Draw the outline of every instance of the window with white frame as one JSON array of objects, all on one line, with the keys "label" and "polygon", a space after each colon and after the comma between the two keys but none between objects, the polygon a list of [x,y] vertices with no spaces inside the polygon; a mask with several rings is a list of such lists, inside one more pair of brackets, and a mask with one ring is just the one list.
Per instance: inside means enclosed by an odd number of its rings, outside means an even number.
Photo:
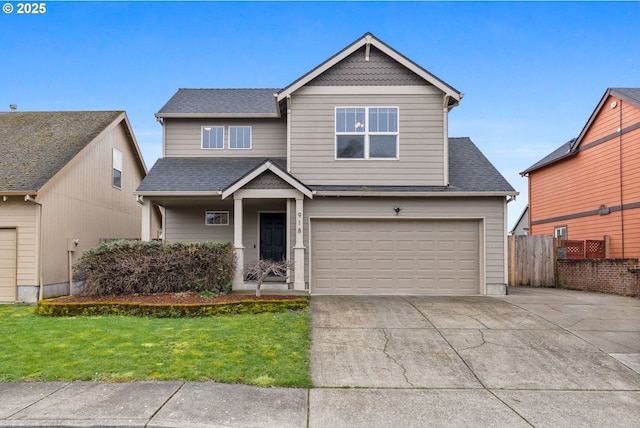
[{"label": "window with white frame", "polygon": [[229,126],[229,149],[251,149],[252,142],[251,127],[249,126]]},{"label": "window with white frame", "polygon": [[398,159],[398,107],[337,107],[335,111],[336,159]]},{"label": "window with white frame", "polygon": [[563,240],[567,240],[568,239],[567,226],[558,226],[554,228],[554,236],[559,239]]},{"label": "window with white frame", "polygon": [[112,164],[112,186],[118,189],[122,189],[122,179],[123,159],[122,152],[115,148],[113,149]]},{"label": "window with white frame", "polygon": [[229,225],[229,211],[205,211],[205,225],[220,226],[224,226]]},{"label": "window with white frame", "polygon": [[201,147],[204,149],[224,149],[224,126],[202,126],[202,143]]}]

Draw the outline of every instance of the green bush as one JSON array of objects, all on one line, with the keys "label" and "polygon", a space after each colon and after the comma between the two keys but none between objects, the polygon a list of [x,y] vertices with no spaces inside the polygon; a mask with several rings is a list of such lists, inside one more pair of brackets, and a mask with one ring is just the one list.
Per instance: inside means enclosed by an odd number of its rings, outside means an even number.
[{"label": "green bush", "polygon": [[82,295],[93,296],[137,294],[168,293],[191,291],[200,292],[209,291],[217,295],[227,294],[230,290],[235,272],[236,260],[232,245],[228,242],[186,243],[163,243],[155,241],[148,242],[120,240],[104,243],[95,248],[85,251],[80,259],[74,266],[74,274],[76,279],[84,282]]},{"label": "green bush", "polygon": [[269,312],[280,312],[301,310],[307,307],[307,301],[305,297],[291,299],[269,300],[250,300],[208,304],[156,304],[134,303],[103,303],[94,302],[88,303],[58,302],[54,299],[42,300],[37,303],[35,310],[36,314],[46,316],[87,316],[110,315],[127,315],[163,318],[197,317],[230,314],[253,314]]}]

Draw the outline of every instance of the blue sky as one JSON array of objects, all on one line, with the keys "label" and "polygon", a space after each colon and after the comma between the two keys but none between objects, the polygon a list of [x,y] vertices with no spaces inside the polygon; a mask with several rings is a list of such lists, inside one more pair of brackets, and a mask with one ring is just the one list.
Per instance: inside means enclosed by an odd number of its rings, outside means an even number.
[{"label": "blue sky", "polygon": [[[565,142],[579,134],[607,87],[640,87],[640,2],[201,2],[47,2],[44,15],[24,15],[0,13],[0,111],[9,111],[9,104],[17,104],[20,111],[83,110],[126,110],[149,169],[161,154],[161,128],[153,114],[180,88],[235,87],[284,87],[368,31],[466,95],[459,105],[450,113],[449,135],[470,137],[521,195],[509,207],[509,229],[527,203],[527,180],[517,174]],[[2,0],[2,4],[11,3],[16,9],[18,2]]]}]

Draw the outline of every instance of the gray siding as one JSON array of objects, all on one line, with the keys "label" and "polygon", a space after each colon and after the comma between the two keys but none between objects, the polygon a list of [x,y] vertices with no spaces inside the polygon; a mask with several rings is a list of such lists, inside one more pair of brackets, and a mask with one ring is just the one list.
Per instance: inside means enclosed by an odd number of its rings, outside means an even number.
[{"label": "gray siding", "polygon": [[309,86],[357,86],[362,85],[366,86],[373,85],[429,85],[426,81],[376,48],[371,46],[368,62],[365,58],[365,46],[358,50],[308,83]]},{"label": "gray siding", "polygon": [[[310,279],[308,266],[309,258],[309,217],[346,218],[397,218],[393,209],[394,206],[401,206],[402,210],[400,214],[401,218],[435,218],[456,219],[469,218],[484,219],[484,229],[480,229],[481,237],[481,274],[484,270],[486,284],[505,284],[505,231],[504,205],[505,201],[503,197],[488,198],[328,198],[317,197],[312,200],[305,200],[304,209],[305,222],[304,241],[307,251],[305,263],[306,282]],[[485,263],[482,267],[483,258]],[[484,243],[482,237],[484,233]]]},{"label": "gray siding", "polygon": [[[165,119],[164,126],[164,157],[236,157],[240,156],[261,157],[286,157],[286,123],[284,119],[172,119]],[[201,149],[201,126],[225,126],[225,142],[224,149]],[[252,149],[229,149],[228,140],[228,126],[252,126]]]},{"label": "gray siding", "polygon": [[[291,173],[309,185],[444,185],[444,132],[441,94],[371,95],[352,95],[346,87],[344,94],[300,94],[292,96],[291,139]],[[399,160],[335,160],[335,106],[397,106],[399,110]]]},{"label": "gray siding", "polygon": [[[234,220],[233,199],[223,200],[218,199],[207,202],[200,201],[181,206],[167,205],[165,213],[166,230],[165,241],[170,242],[181,242],[234,241]],[[286,200],[243,199],[243,244],[245,248],[244,254],[245,264],[255,263],[258,259],[259,249],[259,212],[286,212]],[[204,224],[205,218],[205,211],[228,211],[230,216],[230,224],[226,226],[208,226]]]}]

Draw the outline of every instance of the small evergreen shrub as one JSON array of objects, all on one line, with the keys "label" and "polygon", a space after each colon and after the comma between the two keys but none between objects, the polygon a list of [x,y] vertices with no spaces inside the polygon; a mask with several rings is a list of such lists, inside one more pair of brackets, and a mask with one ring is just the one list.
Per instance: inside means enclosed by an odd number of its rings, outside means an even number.
[{"label": "small evergreen shrub", "polygon": [[207,291],[215,295],[227,294],[230,290],[235,272],[236,260],[232,245],[228,242],[184,243],[163,243],[155,241],[148,242],[119,240],[105,243],[84,252],[81,258],[74,266],[74,277],[85,284],[81,294],[89,296],[165,293],[172,293],[189,291],[202,292]]},{"label": "small evergreen shrub", "polygon": [[54,299],[47,299],[39,301],[35,309],[36,315],[61,317],[70,316],[91,316],[114,315],[142,316],[147,317],[164,318],[202,317],[231,314],[250,314],[297,311],[307,308],[307,297],[301,297],[292,299],[258,300],[252,300],[207,304],[155,304],[133,303],[76,303],[58,302]]}]

